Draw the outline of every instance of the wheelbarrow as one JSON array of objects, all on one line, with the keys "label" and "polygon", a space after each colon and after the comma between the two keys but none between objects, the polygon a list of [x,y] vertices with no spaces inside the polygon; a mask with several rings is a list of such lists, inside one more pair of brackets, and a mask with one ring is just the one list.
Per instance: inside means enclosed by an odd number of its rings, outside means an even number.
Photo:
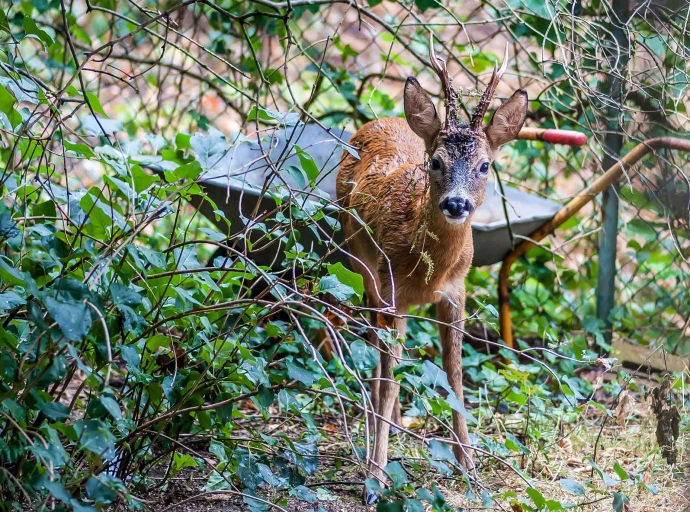
[{"label": "wheelbarrow", "polygon": [[[199,183],[232,224],[228,231],[226,221],[217,218],[210,203],[194,195],[192,204],[230,236],[242,231],[245,225],[263,214],[276,211],[275,201],[266,191],[267,178],[278,169],[300,168],[303,164],[298,153],[303,150],[309,154],[316,168],[320,170],[316,184],[319,190],[331,203],[324,211],[331,216],[337,212],[335,185],[338,164],[351,134],[342,130],[301,123],[296,126],[274,128],[262,133],[263,142],[253,141],[234,145],[203,175]],[[474,266],[490,265],[501,262],[498,293],[501,338],[511,348],[514,344],[510,308],[509,272],[514,262],[575,214],[620,177],[624,171],[651,151],[664,148],[690,152],[690,140],[662,136],[642,142],[564,206],[511,188],[506,188],[503,195],[495,183],[488,182],[486,200],[473,216]],[[332,220],[323,219],[317,222],[319,235],[307,226],[298,227],[301,245],[323,255],[327,254],[327,261],[349,263],[345,252],[328,250],[332,243],[342,247],[344,242],[342,232],[334,228]],[[519,134],[518,139],[582,147],[586,142],[586,136],[576,131],[525,128]],[[257,264],[279,270],[284,246],[279,242],[245,250],[245,254]],[[292,189],[299,190],[304,187],[297,174],[278,171],[282,181]],[[308,210],[314,208],[315,201],[304,199],[302,205]],[[163,170],[153,165],[146,165],[159,173]]]},{"label": "wheelbarrow", "polygon": [[[230,236],[242,230],[247,222],[258,214],[275,210],[275,200],[262,188],[277,167],[281,178],[272,182],[281,182],[298,192],[304,185],[294,170],[286,173],[282,170],[303,167],[299,154],[302,150],[310,155],[316,168],[320,170],[316,185],[331,203],[324,211],[332,216],[337,210],[335,189],[337,169],[343,150],[352,134],[341,130],[326,129],[314,124],[301,125],[273,129],[263,134],[263,142],[251,141],[234,146],[208,171],[201,177],[200,184],[210,199],[220,208],[231,223]],[[557,203],[507,187],[502,195],[497,184],[490,181],[487,186],[486,200],[474,215],[472,223],[474,247],[473,266],[483,266],[500,262],[513,248],[511,234],[527,237],[548,222],[561,207]],[[312,229],[300,228],[300,244],[323,254],[326,250],[325,240],[343,246],[344,240],[341,231],[334,229],[332,221],[324,219],[318,222],[319,236]],[[579,146],[586,142],[586,137],[580,133],[562,130],[544,130],[525,128],[520,133],[519,138]],[[255,263],[276,269],[280,267],[283,246],[276,243],[252,249],[246,253]],[[221,229],[228,230],[224,219],[216,219],[211,204],[195,196],[191,203]],[[347,263],[347,255],[342,251],[333,251],[328,260]],[[302,201],[307,209],[314,208],[313,201],[307,199]],[[504,209],[504,197],[507,205]]]}]

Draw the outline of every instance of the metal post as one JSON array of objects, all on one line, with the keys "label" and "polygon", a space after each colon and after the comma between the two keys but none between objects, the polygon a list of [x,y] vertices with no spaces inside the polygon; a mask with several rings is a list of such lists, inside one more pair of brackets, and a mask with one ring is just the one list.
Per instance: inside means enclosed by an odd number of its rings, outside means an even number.
[{"label": "metal post", "polygon": [[[616,247],[618,227],[618,212],[619,202],[618,197],[619,185],[616,181],[603,192],[602,213],[602,230],[599,241],[599,269],[596,295],[597,301],[597,316],[605,325],[604,339],[608,342],[612,339],[612,326],[609,316],[614,304],[616,265]],[[621,66],[611,70],[610,81],[610,98],[618,105],[608,108],[609,121],[608,125],[609,129],[604,139],[605,153],[603,161],[603,168],[608,169],[618,161],[623,144],[619,115],[622,107],[622,82],[620,76],[627,65],[628,42],[624,27],[628,19],[629,0],[612,0],[613,9],[611,28],[615,40],[616,48],[609,57],[611,64],[617,61]]]},{"label": "metal post", "polygon": [[[597,317],[605,323],[604,340],[610,343],[612,336],[612,325],[609,319],[609,315],[614,305],[616,262],[616,249],[618,225],[618,214],[619,202],[618,197],[619,183],[615,182],[602,193],[602,230],[600,235],[598,252],[599,256],[599,266],[596,295],[596,305]],[[604,160],[603,168],[609,168],[616,160],[607,156]]]}]

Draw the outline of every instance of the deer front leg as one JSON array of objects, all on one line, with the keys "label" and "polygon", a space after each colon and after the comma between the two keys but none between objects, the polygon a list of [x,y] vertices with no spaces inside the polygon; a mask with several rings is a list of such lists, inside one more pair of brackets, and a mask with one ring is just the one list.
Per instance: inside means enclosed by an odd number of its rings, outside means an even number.
[{"label": "deer front leg", "polygon": [[404,319],[394,317],[390,315],[382,315],[385,325],[392,329],[393,342],[391,344],[380,342],[380,373],[378,405],[374,447],[374,452],[370,467],[370,473],[382,483],[385,483],[384,469],[387,462],[390,427],[396,402],[399,397],[400,384],[394,379],[393,369],[400,363],[402,355],[402,339],[405,333],[406,323]]},{"label": "deer front leg", "polygon": [[[462,384],[462,331],[463,325],[462,318],[465,302],[465,290],[464,285],[452,298],[455,305],[444,299],[438,304],[437,308],[442,348],[442,356],[443,368],[447,375],[449,383],[461,403],[464,405],[464,396]],[[453,409],[452,414],[454,432],[462,446],[454,446],[453,450],[458,462],[468,469],[472,469],[474,465],[469,447],[470,442],[467,424],[465,418]]]},{"label": "deer front leg", "polygon": [[[379,406],[381,374],[381,365],[380,361],[372,373],[371,390],[372,404],[374,413],[371,417],[373,421],[369,423],[371,429],[374,431],[376,424],[375,414],[379,414]],[[391,419],[392,425],[390,430],[395,430],[401,426],[401,408],[399,395],[396,395],[395,402]],[[387,347],[379,339],[375,328],[371,328],[368,332],[368,336],[369,344],[376,349],[380,353]],[[370,326],[384,328],[388,327],[385,323],[384,316],[372,311]]]}]

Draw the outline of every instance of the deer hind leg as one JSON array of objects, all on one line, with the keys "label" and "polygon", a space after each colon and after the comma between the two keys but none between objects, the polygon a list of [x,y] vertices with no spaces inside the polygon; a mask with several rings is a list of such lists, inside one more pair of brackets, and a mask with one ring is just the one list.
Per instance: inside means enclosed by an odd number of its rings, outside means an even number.
[{"label": "deer hind leg", "polygon": [[[369,345],[378,351],[379,349],[379,340],[376,332],[377,322],[377,314],[376,310],[381,307],[381,301],[379,300],[378,287],[372,272],[363,264],[355,258],[351,259],[353,269],[363,277],[366,296],[366,305],[371,309],[369,322],[370,328],[367,329],[367,341]],[[370,401],[365,402],[366,419],[369,432],[375,432],[376,424],[376,414],[378,413],[380,370],[380,362],[372,372],[372,377],[370,381]]]},{"label": "deer hind leg", "polygon": [[399,393],[396,397],[393,411],[391,421],[392,424],[391,429],[392,432],[395,432],[402,428],[401,406]]},{"label": "deer hind leg", "polygon": [[[464,311],[465,297],[464,284],[460,292],[453,297],[455,305],[444,299],[437,306],[439,324],[442,346],[442,356],[443,368],[447,375],[449,383],[460,402],[464,405],[464,396],[462,384],[462,334],[460,330],[463,326],[462,317]],[[470,441],[466,419],[453,409],[452,413],[454,433],[462,446],[455,445],[453,449],[457,460],[467,469],[472,469],[474,465],[472,459],[470,447]]]},{"label": "deer hind leg", "polygon": [[[381,368],[380,361],[374,369],[372,373],[372,378],[370,382],[371,398],[371,411],[367,407],[367,413],[369,429],[370,432],[375,432],[376,426],[376,415],[379,414],[379,405]],[[377,314],[375,311],[371,311],[370,318],[370,325],[372,326],[368,331],[368,343],[380,353],[380,343],[375,328],[377,324]]]}]

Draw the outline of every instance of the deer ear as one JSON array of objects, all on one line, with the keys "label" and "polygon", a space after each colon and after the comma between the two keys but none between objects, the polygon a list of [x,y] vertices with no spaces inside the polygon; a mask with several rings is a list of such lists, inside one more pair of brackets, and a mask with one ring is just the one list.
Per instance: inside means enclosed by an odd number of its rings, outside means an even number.
[{"label": "deer ear", "polygon": [[414,77],[409,77],[406,82],[404,92],[404,108],[408,124],[414,133],[423,139],[428,150],[432,145],[441,128],[441,122],[431,99]]},{"label": "deer ear", "polygon": [[524,123],[526,118],[528,103],[527,93],[523,90],[519,89],[502,105],[495,111],[490,122],[484,131],[494,151],[506,143],[516,138]]}]

